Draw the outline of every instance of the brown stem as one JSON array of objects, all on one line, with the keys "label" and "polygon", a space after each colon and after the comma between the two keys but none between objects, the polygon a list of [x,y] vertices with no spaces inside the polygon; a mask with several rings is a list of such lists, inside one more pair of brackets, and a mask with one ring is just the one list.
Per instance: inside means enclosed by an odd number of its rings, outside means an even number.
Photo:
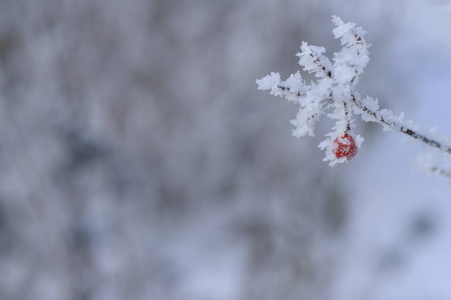
[{"label": "brown stem", "polygon": [[347,133],[351,131],[351,126],[350,121],[349,114],[347,106],[347,103],[345,102],[343,102],[344,109],[345,113],[346,125],[346,129],[345,133]]}]

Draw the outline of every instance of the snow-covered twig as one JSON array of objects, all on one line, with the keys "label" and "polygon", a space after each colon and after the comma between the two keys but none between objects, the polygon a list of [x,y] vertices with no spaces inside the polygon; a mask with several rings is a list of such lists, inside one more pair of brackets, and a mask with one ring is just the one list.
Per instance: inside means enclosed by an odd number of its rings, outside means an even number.
[{"label": "snow-covered twig", "polygon": [[[295,126],[293,134],[298,137],[306,135],[313,136],[315,123],[325,111],[332,108],[334,112],[327,115],[331,118],[337,120],[331,133],[326,134],[327,138],[318,146],[326,151],[325,161],[330,161],[329,165],[346,162],[353,158],[364,139],[353,133],[354,122],[352,114],[360,114],[363,121],[380,123],[385,129],[398,131],[446,154],[451,154],[451,148],[447,143],[413,129],[411,122],[405,122],[403,114],[397,116],[388,110],[379,108],[378,100],[368,97],[361,99],[355,88],[359,78],[369,60],[368,45],[364,39],[365,31],[353,23],[344,23],[339,17],[335,16],[331,19],[335,25],[334,34],[335,38],[340,39],[343,46],[342,50],[334,54],[334,64],[324,54],[326,48],[309,45],[303,41],[301,45],[301,52],[297,54],[303,70],[314,74],[318,80],[307,85],[303,80],[299,71],[291,76],[285,81],[281,81],[279,73],[274,73],[257,80],[259,90],[269,90],[272,95],[284,97],[301,105],[296,118],[290,122]],[[441,169],[437,167],[431,167],[436,172]]]},{"label": "snow-covered twig", "polygon": [[451,154],[451,147],[442,143],[434,138],[428,136],[424,134],[412,129],[398,121],[391,118],[389,114],[387,119],[387,113],[390,113],[386,110],[382,111],[378,110],[372,110],[367,107],[359,100],[353,95],[351,99],[355,106],[359,108],[362,112],[371,116],[378,122],[394,130],[398,131],[422,142],[428,145],[448,154]]}]

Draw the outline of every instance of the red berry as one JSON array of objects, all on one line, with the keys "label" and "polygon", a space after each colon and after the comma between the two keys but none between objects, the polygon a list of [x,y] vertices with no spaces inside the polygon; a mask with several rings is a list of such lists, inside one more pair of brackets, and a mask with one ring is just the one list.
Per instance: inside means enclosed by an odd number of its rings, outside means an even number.
[{"label": "red berry", "polygon": [[346,157],[347,160],[351,160],[356,154],[358,149],[356,145],[353,137],[347,134],[342,135],[344,136],[335,139],[334,142],[335,146],[333,151],[337,159],[338,158]]}]

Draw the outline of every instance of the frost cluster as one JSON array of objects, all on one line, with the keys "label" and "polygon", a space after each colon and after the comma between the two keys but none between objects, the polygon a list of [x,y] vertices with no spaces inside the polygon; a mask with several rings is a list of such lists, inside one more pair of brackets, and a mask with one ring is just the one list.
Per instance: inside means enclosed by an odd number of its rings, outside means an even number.
[{"label": "frost cluster", "polygon": [[335,26],[333,31],[335,38],[340,39],[343,47],[339,52],[334,53],[333,63],[324,55],[326,51],[323,47],[314,46],[302,41],[301,52],[297,54],[299,58],[299,65],[303,67],[303,70],[313,74],[318,78],[316,82],[307,83],[303,80],[300,72],[293,74],[287,80],[282,81],[279,73],[273,73],[257,80],[258,90],[269,90],[271,95],[283,97],[299,104],[300,108],[295,119],[290,122],[294,125],[293,136],[300,137],[307,135],[314,136],[315,124],[326,111],[333,110],[326,115],[337,122],[330,133],[326,134],[326,139],[319,144],[319,148],[325,150],[325,161],[329,161],[330,166],[348,161],[354,156],[347,156],[339,155],[337,151],[340,145],[338,141],[343,140],[343,137],[352,137],[355,152],[362,144],[364,138],[353,133],[354,123],[353,114],[359,114],[363,121],[380,123],[385,130],[396,130],[445,153],[451,153],[451,148],[446,146],[435,138],[429,137],[412,128],[412,123],[404,120],[404,114],[396,115],[389,110],[379,108],[378,100],[370,97],[361,98],[355,87],[369,60],[369,47],[364,38],[366,32],[354,23],[344,23],[338,16],[333,16],[332,20]]},{"label": "frost cluster", "polygon": [[285,81],[281,81],[279,73],[273,73],[257,81],[259,90],[269,90],[272,95],[284,97],[299,104],[300,108],[296,118],[290,122],[295,126],[293,133],[296,137],[308,135],[313,137],[314,133],[315,123],[326,110],[332,108],[333,112],[327,116],[337,121],[332,132],[327,134],[327,139],[320,143],[319,148],[326,150],[325,160],[330,162],[330,166],[347,161],[346,157],[338,158],[334,154],[334,141],[346,134],[354,137],[358,149],[364,139],[360,136],[353,134],[352,129],[354,124],[352,116],[352,98],[355,93],[355,87],[359,76],[363,71],[369,61],[368,46],[364,39],[365,31],[353,23],[345,23],[335,15],[332,20],[336,27],[333,32],[336,38],[341,40],[343,47],[341,51],[334,54],[334,64],[323,54],[327,51],[323,47],[313,46],[303,41],[301,48],[301,52],[297,54],[299,62],[305,72],[314,73],[318,80],[307,85],[303,80],[300,71],[292,75]]}]

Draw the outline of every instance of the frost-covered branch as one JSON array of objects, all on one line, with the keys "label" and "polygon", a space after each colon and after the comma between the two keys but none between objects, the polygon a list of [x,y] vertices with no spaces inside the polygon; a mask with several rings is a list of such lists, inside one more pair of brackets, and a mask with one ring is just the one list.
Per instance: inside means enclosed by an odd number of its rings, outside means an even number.
[{"label": "frost-covered branch", "polygon": [[[334,37],[341,40],[342,50],[334,54],[333,64],[325,55],[325,48],[309,45],[303,41],[301,45],[301,52],[296,55],[303,70],[313,74],[319,79],[309,84],[304,82],[299,71],[289,77],[286,81],[281,81],[279,73],[273,73],[256,81],[259,90],[269,90],[271,95],[283,97],[300,105],[296,118],[290,122],[295,126],[293,133],[296,137],[308,135],[313,136],[316,121],[329,109],[334,109],[327,116],[337,121],[325,140],[318,145],[327,152],[324,161],[330,161],[330,166],[348,161],[353,158],[363,141],[362,137],[353,133],[354,123],[353,114],[360,114],[363,121],[380,123],[387,130],[393,130],[398,131],[441,151],[442,153],[451,154],[451,148],[447,143],[429,135],[424,134],[413,128],[412,123],[404,120],[404,114],[397,116],[388,110],[379,108],[378,100],[368,97],[361,99],[355,88],[360,75],[365,68],[369,60],[368,45],[364,38],[366,32],[360,27],[353,23],[345,23],[338,17],[334,16],[332,20],[335,25]],[[437,173],[439,168],[433,167]]]},{"label": "frost-covered branch", "polygon": [[[429,137],[412,129],[407,125],[404,124],[392,116],[391,112],[387,110],[370,109],[353,95],[351,99],[355,106],[360,109],[362,114],[366,114],[371,117],[367,120],[380,123],[389,128],[400,132],[405,134],[426,144],[448,154],[451,154],[451,148],[448,146],[443,144],[437,140],[431,137]],[[371,120],[372,117],[375,120]]]}]

